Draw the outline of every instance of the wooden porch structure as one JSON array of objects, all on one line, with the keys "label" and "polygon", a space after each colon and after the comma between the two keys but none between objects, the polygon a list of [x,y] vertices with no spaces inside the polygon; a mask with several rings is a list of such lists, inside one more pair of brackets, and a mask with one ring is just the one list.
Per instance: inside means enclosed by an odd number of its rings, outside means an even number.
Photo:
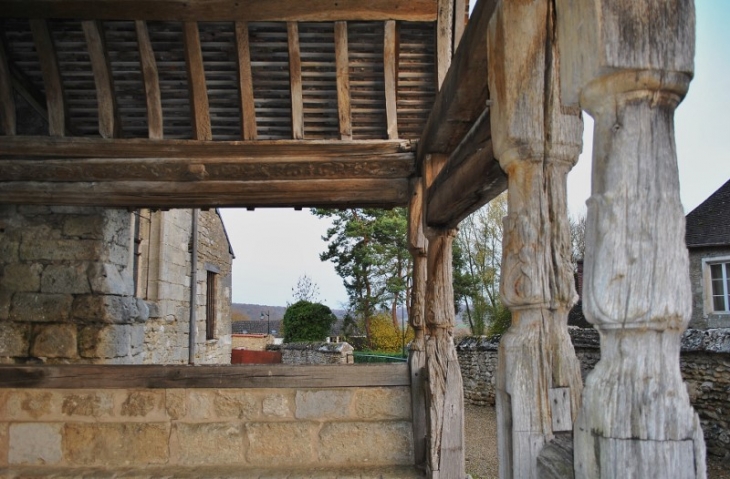
[{"label": "wooden porch structure", "polygon": [[[414,259],[412,325],[416,331],[410,362],[416,464],[423,465],[429,478],[464,478],[462,384],[452,337],[451,243],[460,220],[508,188],[510,209],[505,221],[502,297],[513,313],[513,326],[502,340],[498,381],[500,478],[540,478],[538,459],[557,435],[574,433],[574,473],[581,478],[705,478],[703,435],[679,373],[679,338],[689,319],[690,297],[673,132],[673,112],[687,91],[694,66],[694,0],[479,0],[468,23],[466,0],[0,0],[0,203],[131,207],[410,207],[409,244]],[[565,183],[581,149],[581,108],[594,116],[593,196],[589,199],[584,303],[586,315],[602,334],[602,359],[583,387],[567,330],[567,312],[575,300],[570,262]],[[47,134],[37,136],[37,123],[47,126]]]}]

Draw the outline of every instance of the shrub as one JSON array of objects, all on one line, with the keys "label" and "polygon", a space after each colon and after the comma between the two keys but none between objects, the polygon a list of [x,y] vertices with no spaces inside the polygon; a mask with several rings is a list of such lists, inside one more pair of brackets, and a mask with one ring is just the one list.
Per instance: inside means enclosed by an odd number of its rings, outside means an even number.
[{"label": "shrub", "polygon": [[[372,349],[384,352],[398,352],[402,351],[403,342],[402,331],[395,327],[390,316],[386,314],[380,314],[371,318],[370,323],[370,340]],[[405,342],[406,346],[414,337],[413,328],[407,327],[405,335]]]},{"label": "shrub", "polygon": [[336,318],[328,306],[318,303],[313,303],[303,300],[301,300],[288,307],[283,317],[284,337],[284,342],[305,342],[322,341],[326,339]]}]

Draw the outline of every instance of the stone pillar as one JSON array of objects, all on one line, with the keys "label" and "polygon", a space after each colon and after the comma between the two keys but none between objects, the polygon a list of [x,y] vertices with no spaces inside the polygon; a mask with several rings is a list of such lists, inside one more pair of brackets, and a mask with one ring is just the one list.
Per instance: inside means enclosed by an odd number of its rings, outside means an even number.
[{"label": "stone pillar", "polygon": [[570,255],[570,239],[566,202],[566,177],[580,153],[582,128],[579,108],[566,108],[560,100],[559,57],[556,42],[554,3],[548,0],[504,0],[499,4],[489,25],[488,44],[490,64],[489,85],[492,99],[491,118],[494,152],[508,178],[508,215],[504,221],[501,299],[512,311],[512,325],[500,342],[496,398],[498,418],[500,479],[537,478],[537,455],[557,432],[571,431],[580,403],[582,385],[579,365],[567,331],[567,313],[576,300]]},{"label": "stone pillar", "polygon": [[588,205],[583,312],[601,333],[601,359],[587,379],[582,408],[575,427],[575,471],[578,478],[628,477],[706,478],[704,442],[697,415],[693,412],[679,369],[680,338],[690,318],[691,300],[687,253],[684,243],[684,215],[680,201],[673,123],[674,111],[686,92],[693,72],[694,36],[694,8],[692,0],[657,1],[653,0],[558,0],[559,32],[564,50],[563,76],[565,97],[588,111],[595,118],[592,193]]}]

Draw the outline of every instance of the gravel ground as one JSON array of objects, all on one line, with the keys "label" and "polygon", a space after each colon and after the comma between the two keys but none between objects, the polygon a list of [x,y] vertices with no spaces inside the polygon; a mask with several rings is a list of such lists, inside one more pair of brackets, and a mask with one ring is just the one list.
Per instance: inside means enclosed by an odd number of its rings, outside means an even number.
[{"label": "gravel ground", "polygon": [[[465,411],[466,471],[475,479],[498,479],[497,443],[496,412],[494,407],[484,407],[465,404]],[[712,457],[708,461],[708,479],[730,479],[730,464],[724,463]]]}]

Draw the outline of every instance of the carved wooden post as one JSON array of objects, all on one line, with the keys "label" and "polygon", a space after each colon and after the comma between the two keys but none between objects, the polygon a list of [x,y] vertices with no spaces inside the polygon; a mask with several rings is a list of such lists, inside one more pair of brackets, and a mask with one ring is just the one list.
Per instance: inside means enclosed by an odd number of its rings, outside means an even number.
[{"label": "carved wooden post", "polygon": [[508,176],[508,215],[504,221],[503,260],[500,297],[512,312],[512,325],[500,342],[497,384],[500,478],[537,478],[537,457],[544,445],[551,440],[555,432],[570,431],[579,407],[582,384],[579,365],[567,331],[567,313],[576,300],[570,260],[570,242],[566,203],[566,177],[580,153],[582,126],[579,108],[565,108],[560,102],[558,69],[559,61],[554,28],[554,6],[550,0],[517,1],[503,0],[498,6],[490,23],[488,35],[490,94],[492,98],[491,118],[494,153]]},{"label": "carved wooden post", "polygon": [[651,0],[558,0],[559,32],[563,49],[563,90],[567,100],[579,105],[595,117],[592,192],[588,205],[583,305],[585,314],[601,333],[601,360],[587,379],[581,411],[575,426],[575,470],[577,478],[646,477],[679,478],[702,478],[706,477],[704,443],[698,418],[691,407],[679,367],[680,338],[689,320],[691,307],[687,252],[684,243],[684,214],[680,203],[673,120],[674,110],[685,94],[692,76],[694,47],[694,8],[692,0],[655,1]]}]

